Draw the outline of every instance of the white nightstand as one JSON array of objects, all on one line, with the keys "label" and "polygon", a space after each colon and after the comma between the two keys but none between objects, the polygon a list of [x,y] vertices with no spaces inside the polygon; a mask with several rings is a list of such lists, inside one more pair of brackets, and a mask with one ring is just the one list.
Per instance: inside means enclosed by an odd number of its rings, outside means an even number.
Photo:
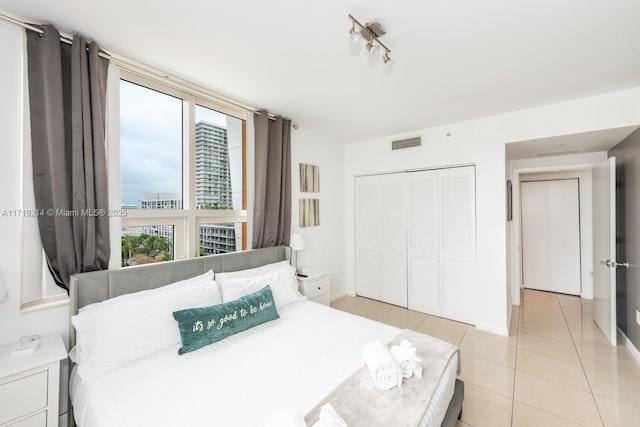
[{"label": "white nightstand", "polygon": [[67,358],[67,352],[60,334],[42,337],[38,348],[31,354],[14,358],[11,354],[16,344],[0,348],[0,426],[23,427],[58,427],[60,361]]},{"label": "white nightstand", "polygon": [[299,291],[309,299],[309,300],[323,304],[328,306],[330,302],[330,273],[322,271],[317,271],[311,270],[307,277],[297,277],[299,285]]}]

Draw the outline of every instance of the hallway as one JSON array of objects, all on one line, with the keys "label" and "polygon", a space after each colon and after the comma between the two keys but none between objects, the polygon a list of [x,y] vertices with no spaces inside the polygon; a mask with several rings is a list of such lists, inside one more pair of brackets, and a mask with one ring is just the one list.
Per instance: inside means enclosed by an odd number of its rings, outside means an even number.
[{"label": "hallway", "polygon": [[332,307],[398,327],[413,329],[448,341],[460,347],[462,364],[461,378],[465,381],[465,396],[462,418],[457,427],[593,426],[622,427],[638,425],[640,418],[640,366],[624,346],[612,347],[594,323],[592,315],[592,301],[577,297],[525,289],[522,293],[522,305],[513,307],[509,338],[477,330],[472,326],[360,297],[344,297],[332,302]]}]

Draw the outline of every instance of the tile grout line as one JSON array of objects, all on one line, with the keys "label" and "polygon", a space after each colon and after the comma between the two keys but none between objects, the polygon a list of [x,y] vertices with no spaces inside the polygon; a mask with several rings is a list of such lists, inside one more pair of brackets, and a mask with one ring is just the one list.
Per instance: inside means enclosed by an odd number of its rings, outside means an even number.
[{"label": "tile grout line", "polygon": [[521,304],[518,309],[515,332],[516,338],[515,352],[514,367],[514,373],[512,395],[512,399],[511,406],[512,404],[511,415],[511,420],[510,425],[513,427],[514,419],[514,414],[516,397],[515,393],[516,385],[517,370],[518,356],[518,349],[520,330],[520,319],[525,301],[524,300],[524,293],[521,293],[520,298]]},{"label": "tile grout line", "polygon": [[[598,405],[588,376],[584,367],[583,361],[577,348],[574,337],[570,330],[566,316],[562,306],[558,299],[558,304],[560,305],[560,309],[566,324],[567,329],[571,338],[571,341],[577,354],[581,369],[587,383],[591,397],[601,422],[604,427],[605,425],[604,420],[602,414]],[[577,297],[580,298],[580,321],[582,322],[583,319],[582,314],[582,297]],[[558,297],[556,294],[556,300]],[[582,330],[582,323],[581,328]]]}]

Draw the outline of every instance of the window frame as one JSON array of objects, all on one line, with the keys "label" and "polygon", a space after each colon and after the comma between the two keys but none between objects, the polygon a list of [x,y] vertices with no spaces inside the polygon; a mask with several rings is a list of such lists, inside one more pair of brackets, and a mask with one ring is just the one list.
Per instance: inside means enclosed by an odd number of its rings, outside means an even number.
[{"label": "window frame", "polygon": [[[242,250],[247,250],[246,233],[248,220],[247,211],[247,129],[246,125],[248,118],[246,112],[232,109],[214,100],[179,89],[121,68],[113,78],[111,91],[118,91],[110,98],[114,100],[108,119],[108,165],[111,208],[122,210],[122,215],[113,219],[111,226],[112,250],[110,264],[111,268],[122,266],[121,245],[121,228],[150,225],[174,225],[174,259],[193,258],[199,256],[199,226],[204,223],[242,223]],[[182,209],[121,209],[120,154],[120,80],[124,80],[181,99],[183,104],[182,149],[182,164],[183,168],[182,187]],[[195,187],[195,113],[196,105],[211,109],[238,119],[242,120],[242,209],[197,209]]]}]

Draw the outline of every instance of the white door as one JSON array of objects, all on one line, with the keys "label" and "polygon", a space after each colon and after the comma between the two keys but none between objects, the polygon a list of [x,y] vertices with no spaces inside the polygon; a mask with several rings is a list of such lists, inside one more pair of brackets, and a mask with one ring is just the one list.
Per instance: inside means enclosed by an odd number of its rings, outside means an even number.
[{"label": "white door", "polygon": [[407,308],[407,272],[406,249],[406,206],[405,173],[396,173],[398,174],[380,175],[379,180],[380,188],[379,192],[380,196],[379,212],[381,232],[380,239],[381,269],[382,267],[381,300],[385,302]]},{"label": "white door", "polygon": [[438,316],[441,316],[440,307],[439,248],[438,189],[438,173],[435,169],[428,171],[412,172],[407,174],[407,225],[408,287],[408,307],[413,310]]},{"label": "white door", "polygon": [[616,345],[617,340],[616,327],[616,271],[615,267],[616,255],[616,227],[615,220],[616,216],[615,187],[616,182],[615,171],[615,158],[612,157],[593,168],[593,228],[594,280],[594,319],[596,323],[612,345]]},{"label": "white door", "polygon": [[380,233],[379,218],[379,180],[377,176],[356,177],[356,294],[369,298],[380,300],[382,293],[382,285],[380,271],[380,262],[379,237]]},{"label": "white door", "polygon": [[440,219],[439,236],[440,250],[441,316],[468,323],[473,323],[473,283],[475,259],[475,166],[444,169],[438,171],[438,180],[440,203],[439,215]]},{"label": "white door", "polygon": [[577,179],[522,182],[522,213],[523,281],[526,288],[577,295],[581,295],[580,256],[579,187]]}]

